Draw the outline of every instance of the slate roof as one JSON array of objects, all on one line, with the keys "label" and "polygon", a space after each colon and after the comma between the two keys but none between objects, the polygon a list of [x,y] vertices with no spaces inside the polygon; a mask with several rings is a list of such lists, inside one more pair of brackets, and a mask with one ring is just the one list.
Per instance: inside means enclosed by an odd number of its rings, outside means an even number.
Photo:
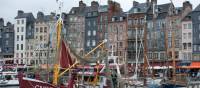
[{"label": "slate roof", "polygon": [[193,10],[196,11],[200,11],[200,4]]},{"label": "slate roof", "polygon": [[15,18],[15,19],[26,18],[27,18],[27,21],[34,21],[35,19],[32,13],[22,13],[21,15],[17,15]]},{"label": "slate roof", "polygon": [[137,13],[146,13],[148,8],[147,4],[145,3],[140,3],[137,5],[132,7],[128,12],[130,13],[134,13],[134,9],[137,8],[139,9],[139,12]]},{"label": "slate roof", "polygon": [[69,15],[80,15],[84,16],[85,15],[87,10],[90,8],[88,7],[74,7],[70,10]]},{"label": "slate roof", "polygon": [[[157,5],[156,7],[158,12],[157,15],[157,19],[163,19],[167,17],[168,13],[169,10],[172,3],[167,3],[165,4]],[[147,12],[148,13],[147,20],[152,20],[153,16],[152,18],[153,14],[152,16],[153,12],[153,8],[151,7],[150,7]]]}]

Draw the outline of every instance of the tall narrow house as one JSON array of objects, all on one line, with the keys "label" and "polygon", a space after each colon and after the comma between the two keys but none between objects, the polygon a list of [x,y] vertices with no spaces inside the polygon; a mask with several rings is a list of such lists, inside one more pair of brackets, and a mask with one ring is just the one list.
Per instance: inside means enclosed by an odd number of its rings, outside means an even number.
[{"label": "tall narrow house", "polygon": [[29,40],[34,38],[34,21],[35,19],[32,13],[24,13],[23,11],[19,10],[17,16],[15,18],[14,28],[15,36],[14,43],[15,41],[14,48],[15,46],[14,51],[14,60],[16,64],[26,64],[27,60],[25,57],[26,55],[26,49],[27,43]]}]

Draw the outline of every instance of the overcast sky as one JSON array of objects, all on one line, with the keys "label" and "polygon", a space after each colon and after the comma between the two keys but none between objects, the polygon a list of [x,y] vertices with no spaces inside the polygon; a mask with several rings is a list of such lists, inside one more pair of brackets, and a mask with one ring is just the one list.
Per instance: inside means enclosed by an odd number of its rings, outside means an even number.
[{"label": "overcast sky", "polygon": [[[0,18],[4,18],[4,19],[6,22],[9,21],[13,22],[14,20],[14,18],[17,14],[17,10],[23,10],[25,12],[33,12],[34,16],[36,16],[36,13],[39,11],[41,11],[45,13],[45,14],[49,14],[51,12],[55,12],[57,10],[58,6],[58,3],[57,5],[56,0],[0,0]],[[63,12],[67,12],[67,14],[72,7],[77,7],[80,0],[62,0],[64,4],[63,5]],[[113,0],[119,2],[124,11],[125,11],[129,10],[132,6],[132,3],[134,0]],[[90,5],[90,2],[93,1],[98,1],[100,5],[104,5],[107,4],[107,0],[82,0],[88,5]],[[185,0],[172,0],[176,7],[178,7],[182,6],[182,2],[187,1]],[[195,8],[199,3],[200,5],[200,0],[187,0],[189,1],[193,4],[193,8]],[[158,4],[161,4],[170,2],[170,0],[158,0]],[[141,2],[141,3],[147,1],[145,0],[135,0],[136,1]]]}]

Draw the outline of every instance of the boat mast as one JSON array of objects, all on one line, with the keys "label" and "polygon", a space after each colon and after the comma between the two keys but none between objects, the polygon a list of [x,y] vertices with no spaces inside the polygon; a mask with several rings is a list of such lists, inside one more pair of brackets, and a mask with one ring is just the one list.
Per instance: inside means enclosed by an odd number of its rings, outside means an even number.
[{"label": "boat mast", "polygon": [[143,71],[144,81],[143,82],[144,86],[148,85],[146,84],[147,70],[148,64],[147,60],[148,62],[147,53],[147,26],[146,15],[144,21],[145,21],[144,24],[144,57],[143,55],[144,59]]},{"label": "boat mast", "polygon": [[156,9],[157,1],[156,0],[152,0],[153,2],[153,35],[154,33],[153,37],[154,35],[153,42],[153,50],[152,54],[153,52],[152,65],[152,77],[154,80],[154,66],[153,66],[155,62],[156,57],[153,57],[157,55],[155,55],[156,45],[156,36],[157,38],[156,31],[156,17],[157,17],[156,13]]}]

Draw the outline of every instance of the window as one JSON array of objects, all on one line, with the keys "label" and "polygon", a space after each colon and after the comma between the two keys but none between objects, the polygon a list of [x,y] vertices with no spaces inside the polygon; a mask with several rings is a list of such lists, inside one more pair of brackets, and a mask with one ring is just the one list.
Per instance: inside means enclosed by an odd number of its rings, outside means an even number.
[{"label": "window", "polygon": [[93,30],[93,35],[96,36],[96,32],[97,31]]},{"label": "window", "polygon": [[192,24],[190,22],[188,25],[188,29],[192,29]]},{"label": "window", "polygon": [[88,16],[91,16],[91,13],[89,11]]},{"label": "window", "polygon": [[24,24],[24,20],[20,20],[22,21],[22,24]]},{"label": "window", "polygon": [[200,33],[199,35],[199,40],[200,38]]},{"label": "window", "polygon": [[19,27],[17,27],[17,32],[19,32]]},{"label": "window", "polygon": [[188,33],[188,39],[191,39],[192,37],[191,33]]},{"label": "window", "polygon": [[195,44],[193,50],[196,51],[197,47]]},{"label": "window", "polygon": [[187,47],[186,43],[183,43],[183,49],[187,49]]},{"label": "window", "polygon": [[198,16],[198,20],[200,20],[200,16]]},{"label": "window", "polygon": [[186,39],[187,38],[187,34],[185,33],[183,33],[183,38]]},{"label": "window", "polygon": [[9,38],[9,33],[7,33],[6,36],[6,38]]},{"label": "window", "polygon": [[199,25],[199,31],[200,29],[200,23]]},{"label": "window", "polygon": [[123,43],[121,41],[119,45],[120,45],[121,48],[123,45]]},{"label": "window", "polygon": [[92,45],[95,46],[96,45],[96,41],[94,40],[92,40]]},{"label": "window", "polygon": [[47,33],[47,27],[44,27],[44,32]]},{"label": "window", "polygon": [[36,28],[36,32],[38,32],[38,28]]},{"label": "window", "polygon": [[19,35],[17,35],[17,41],[19,41]]},{"label": "window", "polygon": [[93,12],[93,16],[97,16],[98,13],[97,12]]},{"label": "window", "polygon": [[90,41],[88,39],[87,44],[88,48],[90,45]]},{"label": "window", "polygon": [[21,41],[23,41],[23,35],[21,35]]},{"label": "window", "polygon": [[31,51],[30,56],[33,56],[33,52],[32,53]]},{"label": "window", "polygon": [[188,43],[188,48],[191,49],[191,43]]},{"label": "window", "polygon": [[91,31],[89,29],[88,34],[89,37],[91,35]]},{"label": "window", "polygon": [[21,21],[17,20],[17,24],[20,24],[20,22]]},{"label": "window", "polygon": [[187,24],[183,24],[185,30],[186,28],[187,30]]},{"label": "window", "polygon": [[129,18],[128,23],[129,26],[132,25],[132,20],[130,19]]},{"label": "window", "polygon": [[16,53],[16,57],[18,58],[19,57],[19,53]]},{"label": "window", "polygon": [[134,22],[135,25],[138,24],[138,19],[135,19]]},{"label": "window", "polygon": [[5,43],[7,46],[9,42],[7,39]]},{"label": "window", "polygon": [[23,44],[21,44],[21,50],[23,50]]},{"label": "window", "polygon": [[140,24],[143,24],[144,22],[144,18],[141,18],[140,20]]},{"label": "window", "polygon": [[17,44],[17,50],[19,50],[19,44]]},{"label": "window", "polygon": [[23,53],[21,53],[21,58],[23,58]]},{"label": "window", "polygon": [[103,18],[103,16],[100,16],[100,22],[102,22]]},{"label": "window", "polygon": [[44,40],[43,39],[42,34],[40,37],[40,41]]},{"label": "window", "polygon": [[21,32],[24,32],[24,27],[21,27]]},{"label": "window", "polygon": [[44,32],[43,31],[43,28],[41,26],[40,28],[40,33]]},{"label": "window", "polygon": [[88,21],[88,25],[90,28],[91,24],[90,21]]},{"label": "window", "polygon": [[96,26],[96,21],[95,22],[94,20],[93,25]]}]

